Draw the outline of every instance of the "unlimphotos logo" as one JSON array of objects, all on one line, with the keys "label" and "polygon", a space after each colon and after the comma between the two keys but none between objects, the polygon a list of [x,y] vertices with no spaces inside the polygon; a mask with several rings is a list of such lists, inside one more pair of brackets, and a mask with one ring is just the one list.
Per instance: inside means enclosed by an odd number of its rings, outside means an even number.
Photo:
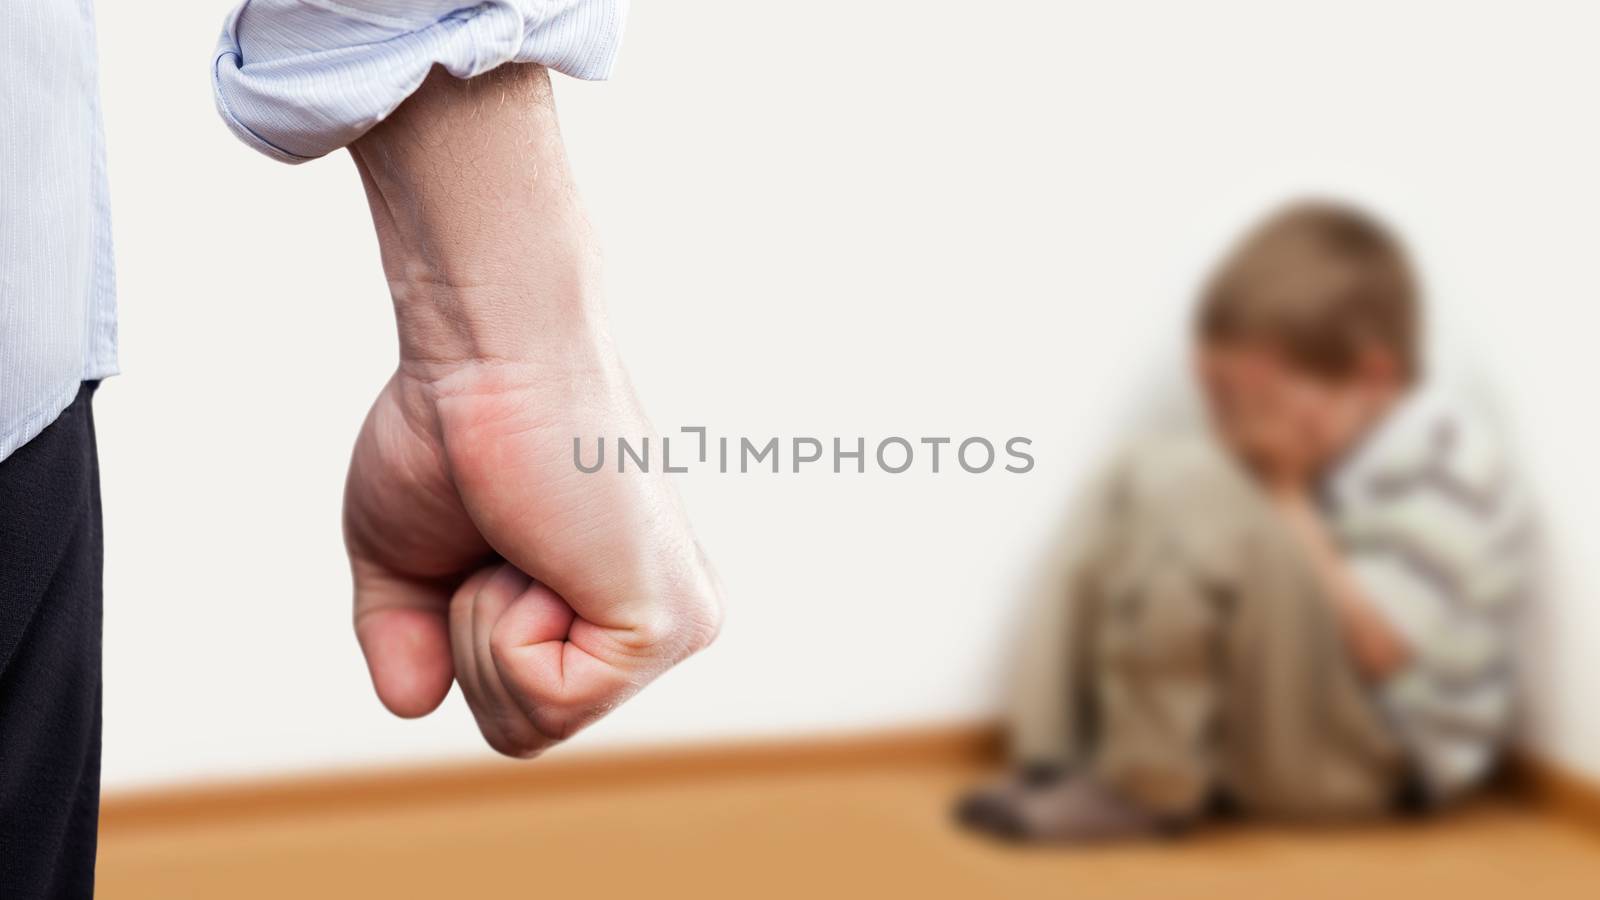
[{"label": "unlimphotos logo", "polygon": [[892,475],[916,470],[935,474],[954,471],[977,475],[994,471],[1021,475],[1032,471],[1036,462],[1028,449],[1032,439],[1016,436],[997,442],[978,435],[959,439],[947,436],[888,436],[876,439],[802,436],[784,437],[712,436],[705,425],[679,428],[691,446],[674,445],[672,436],[651,437],[597,436],[591,441],[581,437],[573,437],[573,463],[580,472],[591,474],[604,471],[679,474],[713,465],[718,473],[799,473],[828,466],[832,473],[865,473],[869,467]]}]

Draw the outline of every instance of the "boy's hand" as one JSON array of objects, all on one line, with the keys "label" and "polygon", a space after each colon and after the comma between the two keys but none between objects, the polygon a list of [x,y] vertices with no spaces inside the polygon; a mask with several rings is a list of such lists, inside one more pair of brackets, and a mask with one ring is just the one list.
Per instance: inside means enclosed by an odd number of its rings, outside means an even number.
[{"label": "boy's hand", "polygon": [[1291,493],[1307,490],[1319,466],[1318,449],[1303,401],[1295,397],[1288,386],[1268,376],[1259,380],[1245,380],[1230,387],[1231,394],[1224,413],[1219,417],[1218,426],[1224,440],[1273,492]]},{"label": "boy's hand", "polygon": [[1315,478],[1349,445],[1364,414],[1359,392],[1341,389],[1338,385],[1295,369],[1271,351],[1257,348],[1218,347],[1202,350],[1200,374],[1219,436],[1274,493],[1299,493],[1308,490]]},{"label": "boy's hand", "polygon": [[1238,427],[1240,442],[1247,462],[1270,491],[1277,493],[1302,493],[1309,489],[1319,467],[1319,461],[1312,435],[1291,407],[1270,400],[1266,407],[1243,418]]},{"label": "boy's hand", "polygon": [[573,440],[644,436],[651,433],[609,341],[601,306],[596,254],[567,166],[546,74],[537,66],[507,66],[466,82],[438,70],[395,113],[351,146],[371,208],[398,321],[401,364],[372,407],[355,448],[346,490],[345,531],[356,585],[356,629],[380,699],[399,716],[425,715],[458,679],[488,741],[504,753],[527,756],[599,717],[715,636],[720,622],[719,590],[663,472],[578,471]]}]

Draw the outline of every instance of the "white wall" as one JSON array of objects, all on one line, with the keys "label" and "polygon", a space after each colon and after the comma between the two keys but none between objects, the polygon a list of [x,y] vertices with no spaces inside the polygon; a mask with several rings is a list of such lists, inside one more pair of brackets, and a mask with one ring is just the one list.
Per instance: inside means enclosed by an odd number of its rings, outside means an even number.
[{"label": "white wall", "polygon": [[[1600,777],[1600,719],[1584,689],[1600,684],[1600,611],[1593,602],[1600,538],[1600,433],[1586,395],[1599,378],[1600,58],[1592,50],[1600,19],[1582,4],[1347,3],[1318,14],[1284,3],[950,3],[831,0],[788,6],[723,0],[690,4],[637,3],[616,81],[558,86],[569,147],[608,256],[616,336],[659,428],[704,424],[723,434],[1032,436],[1039,465],[1031,475],[687,476],[680,483],[732,603],[723,640],[580,739],[580,746],[976,718],[994,711],[1019,584],[1075,480],[1100,447],[1131,384],[1174,348],[1195,277],[1236,228],[1273,200],[1308,188],[1370,201],[1412,235],[1444,316],[1469,335],[1500,377],[1550,508],[1561,580],[1541,619],[1540,706],[1531,736],[1546,752]],[[212,112],[205,67],[226,2],[187,0],[162,5],[101,2],[101,39],[121,285],[125,373],[99,395],[107,525],[106,777],[110,785],[485,753],[458,698],[421,723],[390,719],[372,698],[350,629],[337,509],[347,450],[366,405],[393,363],[393,329],[356,173],[343,155],[290,169],[238,146]]]}]

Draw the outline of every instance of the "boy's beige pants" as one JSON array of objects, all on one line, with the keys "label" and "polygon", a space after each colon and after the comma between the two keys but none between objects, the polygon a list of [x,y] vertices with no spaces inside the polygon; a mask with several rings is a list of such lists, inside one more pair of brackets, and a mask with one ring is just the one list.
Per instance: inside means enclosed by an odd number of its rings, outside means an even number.
[{"label": "boy's beige pants", "polygon": [[1125,794],[1155,810],[1181,814],[1197,811],[1218,788],[1251,813],[1307,818],[1367,815],[1387,809],[1396,791],[1402,756],[1347,655],[1331,605],[1312,580],[1308,567],[1257,487],[1213,442],[1199,436],[1148,442],[1123,454],[1093,489],[1055,550],[1039,593],[1039,608],[1029,622],[1011,720],[1014,753],[1024,762],[1052,761],[1085,767]]}]

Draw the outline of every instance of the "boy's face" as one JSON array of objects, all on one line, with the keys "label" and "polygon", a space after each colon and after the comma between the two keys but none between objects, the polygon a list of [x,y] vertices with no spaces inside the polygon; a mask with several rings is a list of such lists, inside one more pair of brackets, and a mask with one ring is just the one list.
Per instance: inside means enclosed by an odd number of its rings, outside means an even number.
[{"label": "boy's face", "polygon": [[1203,342],[1197,349],[1197,369],[1213,426],[1223,442],[1257,473],[1276,486],[1302,486],[1319,475],[1351,447],[1392,401],[1397,391],[1394,379],[1360,366],[1353,374],[1336,378],[1314,374],[1296,366],[1268,344],[1239,342]]}]

